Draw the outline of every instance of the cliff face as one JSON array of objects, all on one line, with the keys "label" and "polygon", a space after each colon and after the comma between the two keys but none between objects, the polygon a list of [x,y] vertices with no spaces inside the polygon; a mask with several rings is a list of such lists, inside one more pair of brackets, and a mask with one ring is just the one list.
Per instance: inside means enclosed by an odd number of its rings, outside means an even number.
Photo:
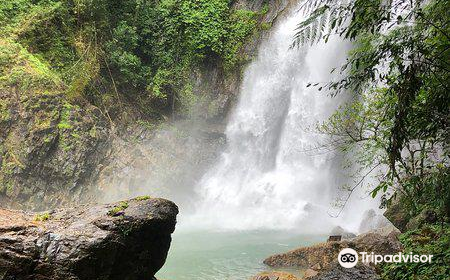
[{"label": "cliff face", "polygon": [[[124,92],[117,93],[110,73],[90,60],[84,61],[82,57],[93,55],[91,48],[75,37],[76,47],[72,51],[81,51],[82,56],[74,65],[84,65],[71,83],[64,80],[66,72],[57,72],[59,65],[52,65],[64,53],[53,51],[52,47],[70,44],[69,38],[65,38],[76,26],[59,29],[60,21],[68,11],[57,5],[45,12],[34,25],[12,29],[13,23],[0,39],[0,205],[18,209],[37,210],[58,206],[94,201],[98,198],[117,199],[148,192],[148,188],[167,183],[169,188],[178,183],[173,180],[194,182],[215,157],[225,141],[223,131],[228,112],[237,99],[242,73],[247,62],[251,60],[259,43],[263,39],[277,19],[295,1],[283,0],[252,1],[240,0],[232,3],[233,10],[253,11],[258,17],[254,32],[239,48],[239,62],[231,69],[226,70],[221,59],[207,60],[193,67],[187,79],[193,97],[188,105],[173,113],[172,120],[156,121],[135,112],[142,97],[131,99],[132,93]],[[61,37],[54,42],[41,42],[50,35]],[[78,89],[85,89],[85,99],[76,96]],[[104,101],[92,101],[90,96],[98,94]],[[149,98],[141,101],[140,107],[152,102]],[[147,184],[150,176],[158,181],[154,184]],[[92,93],[93,89],[112,92]],[[107,73],[105,78],[98,78],[102,71]],[[43,54],[37,51],[42,44]],[[94,88],[90,83],[96,83]]]},{"label": "cliff face", "polygon": [[256,52],[260,42],[268,35],[271,29],[280,17],[295,4],[298,0],[259,0],[255,1],[247,0],[238,0],[233,3],[233,9],[240,9],[259,12],[265,9],[264,15],[260,18],[257,29],[246,41],[240,50],[239,55],[241,62],[233,69],[225,71],[220,61],[210,61],[193,70],[190,79],[193,86],[193,92],[198,96],[207,96],[208,101],[201,106],[196,108],[195,115],[212,122],[221,122],[226,118],[229,111],[237,99],[239,93],[242,75],[245,67],[256,55]]},{"label": "cliff face", "polygon": [[42,280],[46,279],[65,280],[90,280],[103,279],[114,280],[151,279],[154,275],[164,264],[171,241],[171,233],[174,232],[178,207],[168,200],[140,197],[135,199],[112,204],[93,206],[79,206],[75,208],[47,212],[38,214],[0,209],[0,280]]},{"label": "cliff face", "polygon": [[54,207],[74,200],[79,201],[91,190],[92,180],[99,171],[100,165],[104,160],[109,147],[109,124],[99,111],[89,107],[82,108],[78,105],[73,105],[67,102],[63,95],[56,93],[21,92],[16,89],[11,88],[0,93],[0,99],[3,106],[2,110],[4,114],[0,122],[0,205],[24,209],[41,209],[45,206]]},{"label": "cliff face", "polygon": [[[193,87],[192,91],[197,97],[198,102],[191,109],[190,116],[179,115],[178,120],[154,127],[147,127],[140,125],[136,125],[124,133],[113,139],[110,161],[100,173],[98,181],[99,188],[108,195],[102,197],[108,200],[121,199],[131,196],[144,194],[150,190],[155,190],[175,199],[180,195],[191,198],[194,194],[190,186],[196,183],[218,156],[226,143],[226,138],[224,132],[228,116],[238,99],[241,81],[246,66],[256,55],[257,49],[261,41],[265,39],[279,18],[283,16],[297,1],[293,0],[261,0],[257,1],[239,0],[233,3],[233,8],[248,10],[257,12],[267,8],[267,10],[259,21],[258,28],[247,40],[240,50],[239,56],[243,58],[244,63],[238,65],[233,69],[225,71],[221,61],[215,60],[207,61],[201,65],[192,69],[189,79]],[[187,199],[180,199],[176,201],[182,201]]]}]

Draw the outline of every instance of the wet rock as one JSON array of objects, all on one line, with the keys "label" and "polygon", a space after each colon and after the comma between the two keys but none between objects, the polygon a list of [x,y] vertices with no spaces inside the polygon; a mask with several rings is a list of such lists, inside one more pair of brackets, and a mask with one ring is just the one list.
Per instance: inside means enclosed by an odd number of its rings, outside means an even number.
[{"label": "wet rock", "polygon": [[380,279],[375,270],[371,267],[364,265],[358,265],[352,268],[345,268],[341,267],[338,263],[335,263],[326,270],[322,271],[316,275],[306,279],[311,280],[369,280],[376,280]]},{"label": "wet rock", "polygon": [[152,279],[154,275],[164,264],[171,241],[171,234],[174,230],[178,211],[177,206],[172,202],[162,199],[139,198],[118,203],[93,206],[84,206],[35,214],[26,212],[0,209],[0,280],[42,280],[46,279],[63,280],[129,280]]},{"label": "wet rock", "polygon": [[385,217],[382,215],[378,214],[372,209],[366,211],[363,215],[363,217],[359,227],[359,233],[364,233],[380,228],[388,227],[389,226],[393,226],[391,222]]},{"label": "wet rock", "polygon": [[317,275],[319,273],[315,270],[311,269],[307,269],[304,274],[303,279],[308,279]]},{"label": "wet rock", "polygon": [[252,278],[252,280],[300,280],[299,278],[289,273],[283,272],[263,272]]},{"label": "wet rock", "polygon": [[[181,202],[187,201],[186,197],[191,197],[195,195],[194,188],[185,187],[194,185],[215,161],[220,155],[225,145],[225,138],[223,132],[225,127],[220,125],[207,123],[199,120],[194,121],[187,120],[163,125],[156,128],[139,125],[133,126],[128,133],[113,138],[110,160],[98,175],[98,185],[104,195],[100,196],[100,202],[114,201],[146,194],[152,189]],[[179,207],[191,207],[190,202]],[[134,140],[138,135],[140,140]]]},{"label": "wet rock", "polygon": [[406,229],[406,225],[410,219],[410,215],[409,214],[401,202],[401,195],[397,194],[393,194],[395,195],[389,199],[388,205],[386,210],[383,215],[397,228],[401,231],[405,231]]},{"label": "wet rock", "polygon": [[0,99],[8,117],[7,121],[0,121],[0,206],[28,210],[38,210],[57,207],[70,202],[78,203],[88,201],[94,187],[95,178],[107,156],[110,143],[109,138],[110,128],[109,123],[99,110],[92,106],[70,104],[63,93],[53,93],[15,92],[12,88],[0,92]]},{"label": "wet rock", "polygon": [[436,222],[438,218],[436,212],[432,210],[428,209],[424,209],[420,214],[410,220],[406,225],[406,229],[409,230],[414,230],[419,228],[423,225],[429,223],[427,224],[432,224]]},{"label": "wet rock", "polygon": [[352,248],[359,252],[361,251],[372,252],[376,254],[393,254],[402,250],[402,246],[397,237],[398,237],[399,232],[391,229],[389,233],[385,233],[390,229],[380,230],[360,235],[352,239],[339,241],[340,242],[330,242],[322,243],[307,247],[303,247],[286,253],[274,255],[264,260],[264,264],[274,267],[298,267],[309,268],[315,265],[319,265],[322,269],[326,269],[334,262],[335,262],[340,251],[345,248]]},{"label": "wet rock", "polygon": [[330,236],[341,236],[342,241],[343,240],[346,239],[350,239],[356,237],[356,234],[350,232],[339,226],[335,226],[330,233]]}]

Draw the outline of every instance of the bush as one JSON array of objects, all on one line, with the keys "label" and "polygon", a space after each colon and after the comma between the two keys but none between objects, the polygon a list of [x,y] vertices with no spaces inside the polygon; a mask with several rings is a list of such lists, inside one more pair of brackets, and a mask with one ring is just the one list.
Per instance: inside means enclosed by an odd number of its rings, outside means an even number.
[{"label": "bush", "polygon": [[[242,59],[239,52],[244,42],[256,28],[258,18],[261,14],[245,10],[232,10],[230,0],[171,0],[149,1],[127,0],[123,1],[103,0],[77,0],[73,1],[51,0],[12,0],[0,2],[0,20],[3,22],[1,40],[9,40],[14,44],[18,44],[34,58],[35,65],[44,65],[65,83],[67,95],[74,101],[84,97],[99,107],[105,107],[102,100],[109,100],[100,95],[112,95],[115,100],[121,94],[135,101],[146,112],[149,104],[161,111],[171,110],[173,105],[181,109],[190,105],[181,103],[187,100],[191,103],[192,98],[180,98],[188,86],[190,70],[206,61],[214,61],[231,71]],[[15,77],[3,77],[3,79],[11,79]]]},{"label": "bush", "polygon": [[382,265],[382,278],[386,280],[445,280],[450,279],[450,270],[448,266],[450,259],[450,226],[446,224],[442,226],[438,225],[425,227],[419,230],[411,231],[405,233],[400,236],[400,240],[404,246],[405,254],[411,253],[418,255],[433,255],[431,263],[391,263]]}]

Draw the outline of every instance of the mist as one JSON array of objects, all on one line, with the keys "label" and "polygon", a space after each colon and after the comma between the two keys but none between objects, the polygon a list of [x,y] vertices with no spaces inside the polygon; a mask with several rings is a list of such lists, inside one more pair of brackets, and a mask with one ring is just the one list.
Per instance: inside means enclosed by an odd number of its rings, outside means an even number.
[{"label": "mist", "polygon": [[328,141],[327,136],[316,132],[316,124],[326,120],[341,105],[351,98],[344,93],[332,98],[328,91],[308,86],[312,82],[320,85],[339,78],[339,71],[330,72],[344,63],[348,52],[352,46],[337,36],[331,37],[327,45],[323,42],[300,48],[290,48],[296,25],[303,16],[296,9],[276,26],[270,36],[260,44],[257,57],[247,66],[240,89],[239,100],[231,112],[226,125],[207,123],[198,118],[165,124],[153,131],[148,140],[144,141],[138,153],[151,155],[151,160],[145,160],[132,170],[125,166],[121,174],[105,181],[108,188],[104,199],[111,201],[141,195],[163,196],[174,201],[181,207],[178,230],[218,230],[235,231],[264,229],[293,230],[304,233],[315,232],[327,233],[337,225],[356,232],[365,209],[377,208],[378,201],[369,197],[365,184],[354,192],[342,211],[339,202],[348,193],[341,187],[354,184],[355,179],[350,177],[355,168],[343,169],[344,155],[334,148],[325,153],[311,148]]}]

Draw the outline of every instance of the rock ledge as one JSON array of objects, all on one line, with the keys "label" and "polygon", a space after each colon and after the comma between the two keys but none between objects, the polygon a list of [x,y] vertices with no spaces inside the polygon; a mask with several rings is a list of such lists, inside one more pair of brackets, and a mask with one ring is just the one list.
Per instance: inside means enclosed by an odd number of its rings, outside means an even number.
[{"label": "rock ledge", "polygon": [[171,241],[171,234],[175,228],[178,209],[175,204],[167,200],[142,197],[135,199],[112,204],[98,205],[83,205],[69,209],[56,210],[39,214],[4,209],[0,209],[0,280],[45,280],[49,279],[58,280],[116,280],[152,279],[154,275],[164,264]]}]

